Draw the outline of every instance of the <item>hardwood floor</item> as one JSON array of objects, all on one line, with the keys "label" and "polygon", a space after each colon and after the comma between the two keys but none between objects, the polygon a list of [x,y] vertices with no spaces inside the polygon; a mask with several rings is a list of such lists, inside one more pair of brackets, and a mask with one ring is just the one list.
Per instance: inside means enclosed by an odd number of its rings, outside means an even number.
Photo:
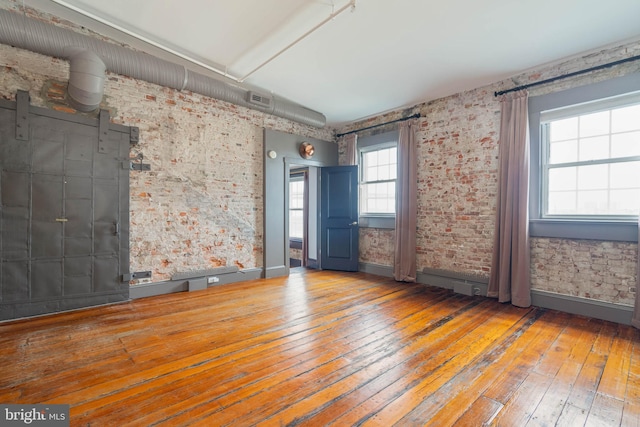
[{"label": "hardwood floor", "polygon": [[288,279],[269,279],[219,286],[203,291],[159,296],[117,305],[0,324],[0,403],[70,403],[73,426],[169,425],[238,426],[261,425],[347,426],[480,425],[523,426],[640,426],[640,331],[630,327],[536,308],[522,309],[490,299],[457,295],[442,289],[402,283],[367,274],[296,270]]}]

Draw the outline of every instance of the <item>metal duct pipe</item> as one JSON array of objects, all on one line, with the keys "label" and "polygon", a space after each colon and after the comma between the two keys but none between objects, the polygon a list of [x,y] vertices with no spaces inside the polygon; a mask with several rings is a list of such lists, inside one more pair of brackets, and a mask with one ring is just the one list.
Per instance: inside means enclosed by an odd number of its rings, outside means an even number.
[{"label": "metal duct pipe", "polygon": [[104,85],[106,66],[99,57],[89,50],[83,49],[70,49],[70,53],[68,56],[70,63],[70,72],[68,88],[69,98],[73,107],[80,111],[87,112],[92,111],[99,107],[104,91]]},{"label": "metal duct pipe", "polygon": [[249,108],[258,110],[301,123],[320,128],[326,125],[325,115],[286,100],[274,98],[272,103],[268,107],[250,103],[247,99],[248,91],[239,87],[188,70],[183,66],[143,53],[135,51],[27,17],[7,10],[0,10],[0,43],[14,46],[50,56],[62,58],[70,60],[69,52],[78,50],[73,48],[78,48],[91,51],[104,62],[108,71],[179,90],[187,90]]}]

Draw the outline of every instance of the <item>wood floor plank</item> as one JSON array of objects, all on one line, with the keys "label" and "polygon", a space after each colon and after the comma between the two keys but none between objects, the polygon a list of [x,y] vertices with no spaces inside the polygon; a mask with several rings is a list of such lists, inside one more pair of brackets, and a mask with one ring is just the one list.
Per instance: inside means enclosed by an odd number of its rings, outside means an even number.
[{"label": "wood floor plank", "polygon": [[[462,367],[472,362],[488,348],[499,337],[508,330],[511,325],[521,320],[524,312],[518,310],[514,307],[507,307],[503,313],[509,320],[505,322],[501,316],[491,318],[479,325],[472,334],[468,334],[465,341],[459,340],[456,345],[462,344],[461,347],[448,349],[446,356],[446,361],[442,361],[438,366],[432,368],[424,378],[411,387],[405,390],[402,395],[391,401],[382,409],[361,424],[367,426],[380,425],[391,425],[398,422],[407,423],[422,422],[422,413],[426,410],[422,405],[438,409],[446,397],[439,394],[435,397],[432,397],[454,377]],[[405,417],[419,418],[416,420],[405,420]],[[411,414],[418,408],[419,414]]]},{"label": "wood floor plank", "polygon": [[[375,316],[377,321],[367,326],[359,322],[360,328],[352,329],[343,317],[341,322],[333,322],[339,327],[334,327],[330,324],[323,324],[312,334],[307,333],[290,335],[273,346],[257,346],[210,361],[207,365],[200,365],[197,374],[201,376],[219,367],[230,367],[222,372],[232,372],[234,364],[241,363],[245,371],[250,372],[239,378],[233,378],[234,384],[227,383],[223,378],[215,378],[215,386],[222,386],[227,390],[247,384],[254,378],[260,379],[264,371],[273,375],[286,368],[293,369],[291,365],[302,364],[305,360],[317,358],[322,355],[313,349],[321,348],[325,352],[330,352],[343,343],[352,345],[360,341],[367,343],[376,337],[382,337],[390,333],[384,329],[389,325],[381,316]],[[416,307],[412,302],[406,302],[415,307],[410,310],[405,309],[403,313],[407,317],[395,319],[398,323],[411,325],[416,323],[415,315]],[[171,381],[182,379],[186,387],[192,387],[190,374],[175,376]],[[325,346],[314,341],[325,340],[331,340],[334,346]],[[196,399],[202,399],[201,403],[207,400],[206,394],[199,394]],[[442,298],[428,300],[435,304],[444,302]],[[144,390],[147,385],[141,385],[139,390]],[[374,305],[375,309],[382,309],[380,305]],[[181,406],[184,402],[179,401],[176,405]],[[213,393],[215,388],[208,391]],[[251,359],[246,362],[242,359]],[[165,378],[163,382],[169,382]],[[138,393],[132,389],[132,393]]]},{"label": "wood floor plank", "polygon": [[585,318],[576,318],[574,323],[570,324],[565,330],[565,335],[573,338],[573,342],[569,354],[565,359],[540,403],[526,426],[541,426],[556,425],[575,383],[584,364],[584,362],[592,346],[593,333],[599,330],[598,326],[600,322],[591,322]]},{"label": "wood floor plank", "polygon": [[626,427],[640,427],[640,330],[636,330],[630,359],[629,374],[624,402],[623,415],[621,426]]},{"label": "wood floor plank", "polygon": [[504,405],[492,399],[482,396],[472,403],[472,404],[464,413],[461,417],[457,419],[454,423],[456,427],[467,427],[488,426],[493,420]]},{"label": "wood floor plank", "polygon": [[[318,423],[325,425],[336,421],[336,417],[349,411],[356,405],[366,402],[374,395],[385,387],[398,381],[406,382],[410,379],[407,373],[419,371],[431,353],[430,350],[439,339],[455,340],[452,336],[444,337],[439,336],[439,330],[444,330],[445,323],[440,322],[428,330],[424,329],[405,346],[396,350],[401,355],[390,366],[386,366],[389,360],[382,359],[365,368],[335,382],[297,404],[292,405],[277,414],[269,422],[276,421],[280,423],[292,423],[318,425]],[[446,322],[446,327],[455,318],[466,313],[471,306],[466,306],[450,315],[451,320]],[[476,313],[485,313],[487,319],[490,314],[488,307],[485,311]],[[300,417],[299,413],[306,413],[306,417]],[[455,329],[447,329],[455,333]],[[339,423],[347,423],[343,420]]]},{"label": "wood floor plank", "polygon": [[305,420],[300,424],[312,426],[319,422],[325,425],[349,425],[361,423],[381,409],[394,399],[403,394],[412,386],[423,380],[428,372],[432,372],[447,362],[447,359],[463,351],[468,341],[464,338],[481,323],[489,319],[495,312],[494,308],[483,304],[478,306],[478,310],[460,312],[452,316],[447,323],[447,328],[440,328],[431,332],[427,337],[428,341],[418,354],[412,355],[411,359],[407,359],[407,364],[398,366],[399,372],[389,371],[336,400],[311,417]]},{"label": "wood floor plank", "polygon": [[[419,312],[420,318],[414,319],[403,326],[405,332],[401,335],[385,333],[381,336],[370,337],[360,342],[350,342],[347,353],[332,353],[323,359],[317,357],[305,364],[296,366],[293,371],[279,373],[277,378],[270,378],[267,384],[263,381],[244,387],[238,392],[242,395],[235,394],[216,400],[227,407],[238,405],[249,405],[256,409],[242,417],[233,416],[234,420],[245,425],[253,425],[257,419],[267,419],[274,413],[291,405],[291,397],[304,398],[312,391],[323,387],[370,366],[381,359],[385,365],[383,369],[397,362],[397,352],[419,332],[452,310],[445,306],[441,313],[436,309]],[[225,423],[226,414],[214,416],[220,422]],[[265,398],[265,388],[271,394],[278,397],[269,399]],[[207,418],[212,413],[204,412],[195,415]],[[184,415],[193,418],[194,412]],[[180,423],[183,418],[178,418],[173,420]],[[206,425],[205,418],[202,425]]]},{"label": "wood floor plank", "polygon": [[633,341],[635,337],[635,332],[629,328],[619,327],[618,332],[614,338],[612,345],[608,354],[607,360],[598,388],[598,393],[617,399],[623,400],[626,392],[631,358],[631,350],[633,346]]},{"label": "wood floor plank", "polygon": [[579,409],[588,415],[590,409],[594,399],[596,391],[604,369],[613,338],[616,332],[616,325],[604,321],[597,335],[575,383],[567,400],[567,404]]},{"label": "wood floor plank", "polygon": [[218,286],[201,291],[158,296],[124,303],[0,324],[0,403],[63,403],[71,405],[71,426],[248,426],[435,425],[439,426],[494,425],[617,425],[638,427],[640,394],[640,331],[626,326],[537,308],[521,309],[486,298],[459,295],[445,289],[399,282],[365,273],[343,273],[297,269],[287,278],[272,278]]},{"label": "wood floor plank", "polygon": [[624,402],[620,400],[597,392],[595,398],[588,415],[585,427],[608,426],[619,426],[621,423],[624,407]]},{"label": "wood floor plank", "polygon": [[[431,422],[435,424],[443,424],[452,418],[458,418],[480,394],[487,384],[480,378],[491,379],[492,373],[500,369],[500,362],[504,361],[503,356],[528,330],[543,313],[537,310],[529,310],[519,309],[521,318],[502,333],[495,335],[494,339],[484,351],[476,356],[472,361],[465,363],[464,368],[459,368],[455,375],[413,409],[413,410],[402,419],[411,423],[418,423],[426,417],[430,417]],[[451,402],[456,402],[452,406]]]},{"label": "wood floor plank", "polygon": [[566,326],[569,316],[565,313],[550,311],[537,321],[527,333],[533,333],[538,332],[538,334],[530,338],[527,342],[526,348],[522,348],[517,354],[514,354],[512,360],[503,371],[499,373],[493,382],[482,395],[500,402],[504,405],[539,362],[544,355]]},{"label": "wood floor plank", "polygon": [[505,405],[502,411],[492,421],[491,425],[509,427],[526,425],[550,386],[552,379],[548,376],[532,371],[512,395]]},{"label": "wood floor plank", "polygon": [[[523,371],[522,356],[538,352],[537,346],[542,342],[548,343],[548,323],[539,319],[550,315],[544,311],[538,311],[535,317],[530,318],[531,324],[504,340],[490,352],[484,355],[477,364],[471,364],[461,370],[458,380],[462,385],[456,390],[452,388],[448,389],[448,402],[436,413],[430,419],[435,423],[444,423],[448,420],[459,416],[469,409],[485,392],[485,397],[488,390],[494,387],[501,391],[505,390],[503,381],[507,380],[508,384],[520,384],[525,377],[519,378]],[[511,379],[514,371],[518,380],[512,383],[506,379]],[[486,398],[492,402],[496,399]],[[531,366],[535,365],[532,361]]]}]

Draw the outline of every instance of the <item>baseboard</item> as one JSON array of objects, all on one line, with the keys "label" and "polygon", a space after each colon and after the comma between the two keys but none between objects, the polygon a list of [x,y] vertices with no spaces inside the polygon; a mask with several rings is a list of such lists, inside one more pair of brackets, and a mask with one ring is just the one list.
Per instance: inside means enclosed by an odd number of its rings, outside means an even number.
[{"label": "baseboard", "polygon": [[[532,305],[535,306],[613,322],[627,325],[631,325],[633,307],[601,301],[533,289],[531,293]],[[417,283],[449,289],[461,294],[487,296],[488,279],[480,276],[426,268],[417,273]],[[393,267],[367,263],[360,263],[360,271],[386,277],[393,277]]]},{"label": "baseboard", "polygon": [[188,289],[188,280],[175,280],[173,281],[167,281],[134,285],[130,286],[130,299],[136,299],[172,293],[187,291]]},{"label": "baseboard", "polygon": [[380,276],[392,278],[393,276],[393,267],[382,265],[369,263],[365,263],[359,262],[359,271]]},{"label": "baseboard", "polygon": [[264,277],[267,278],[271,278],[278,277],[287,276],[288,272],[288,267],[284,265],[279,265],[277,266],[269,267],[265,269],[264,273]]},{"label": "baseboard", "polygon": [[[171,280],[167,281],[138,285],[130,286],[129,295],[131,299],[136,299],[178,292],[189,291],[189,280]],[[212,283],[208,283],[207,286],[213,286],[239,282],[258,279],[262,276],[262,268],[252,268],[224,273],[215,275],[216,281]],[[202,283],[202,277],[190,277],[192,282]]]},{"label": "baseboard", "polygon": [[551,292],[538,290],[531,290],[532,305],[536,306],[584,316],[613,322],[628,325],[632,325],[631,321],[633,312],[633,307],[625,305],[616,304],[574,296],[559,294]]}]

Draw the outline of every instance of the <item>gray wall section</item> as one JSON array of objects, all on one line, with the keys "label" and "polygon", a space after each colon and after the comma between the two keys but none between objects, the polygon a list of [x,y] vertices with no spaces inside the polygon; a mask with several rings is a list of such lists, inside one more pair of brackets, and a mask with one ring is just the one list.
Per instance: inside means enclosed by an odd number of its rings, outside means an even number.
[{"label": "gray wall section", "polygon": [[[288,232],[286,228],[289,215],[285,215],[287,187],[290,166],[295,165],[318,166],[334,166],[338,164],[338,147],[336,143],[265,129],[264,134],[264,240],[263,248],[264,254],[264,274],[266,278],[289,275],[288,244]],[[308,142],[314,145],[315,151],[314,156],[309,160],[303,159],[299,153],[299,147],[302,142]],[[275,151],[276,156],[273,160],[266,154],[270,151]]]}]

